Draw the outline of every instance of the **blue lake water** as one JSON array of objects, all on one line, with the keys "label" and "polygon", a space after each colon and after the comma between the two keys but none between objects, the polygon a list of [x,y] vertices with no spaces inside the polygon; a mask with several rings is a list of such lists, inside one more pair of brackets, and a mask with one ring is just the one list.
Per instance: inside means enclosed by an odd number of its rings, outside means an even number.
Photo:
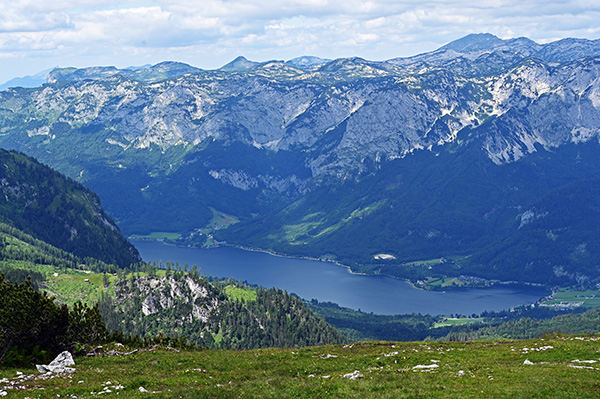
[{"label": "blue lake water", "polygon": [[169,261],[198,266],[202,275],[225,278],[232,277],[238,280],[268,288],[277,287],[288,291],[308,300],[313,299],[334,302],[341,306],[379,314],[397,314],[416,313],[438,315],[462,314],[468,315],[485,311],[498,311],[534,302],[546,294],[543,288],[528,286],[499,286],[488,288],[465,289],[447,292],[436,292],[420,290],[401,280],[380,276],[367,276],[351,274],[347,268],[326,262],[280,257],[261,252],[257,252],[227,247],[205,249],[170,246],[158,241],[141,241],[132,241],[145,261],[165,262]]}]

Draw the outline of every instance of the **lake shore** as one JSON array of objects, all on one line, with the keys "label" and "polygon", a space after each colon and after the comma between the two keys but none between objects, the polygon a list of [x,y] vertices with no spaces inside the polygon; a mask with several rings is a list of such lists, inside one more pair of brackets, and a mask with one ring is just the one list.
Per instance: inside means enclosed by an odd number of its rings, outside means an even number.
[{"label": "lake shore", "polygon": [[142,238],[133,236],[128,238],[129,240],[146,241],[154,241],[161,242],[168,245],[185,248],[202,248],[204,249],[224,247],[259,253],[264,253],[273,256],[288,259],[292,259],[314,261],[333,264],[345,268],[349,274],[359,276],[377,276],[389,278],[404,282],[416,290],[427,291],[432,291],[444,293],[451,291],[455,291],[478,288],[489,288],[497,285],[512,286],[522,286],[543,287],[547,289],[544,285],[535,283],[511,281],[491,280],[485,286],[474,285],[447,287],[443,290],[436,290],[418,284],[408,279],[386,274],[379,274],[353,271],[350,266],[329,258],[321,258],[305,256],[296,256],[277,252],[265,249],[232,244],[225,242],[215,242],[209,247],[189,245],[174,242],[174,240],[161,238]]},{"label": "lake shore", "polygon": [[[177,245],[162,241],[136,240],[134,243],[146,261],[164,262],[171,261],[198,265],[202,273],[212,277],[231,278],[254,285],[284,289],[307,300],[316,299],[322,302],[333,302],[341,306],[386,315],[411,313],[434,314],[470,314],[490,310],[504,310],[516,306],[533,303],[544,295],[541,289],[534,287],[499,286],[486,288],[470,288],[443,292],[424,290],[407,281],[382,275],[375,275],[352,272],[349,267],[329,259],[312,259],[293,257],[257,248],[244,248],[237,246],[222,246],[210,249]],[[326,267],[329,263],[346,269]]]}]

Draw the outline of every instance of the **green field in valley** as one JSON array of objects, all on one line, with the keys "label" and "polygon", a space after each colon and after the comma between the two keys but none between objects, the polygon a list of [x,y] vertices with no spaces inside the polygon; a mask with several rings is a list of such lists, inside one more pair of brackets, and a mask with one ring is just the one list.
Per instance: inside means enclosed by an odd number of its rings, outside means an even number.
[{"label": "green field in valley", "polygon": [[479,317],[474,318],[470,317],[461,317],[457,318],[447,317],[449,318],[444,318],[439,322],[434,324],[434,328],[449,326],[459,325],[463,325],[472,323],[483,322],[485,318]]},{"label": "green field in valley", "polygon": [[132,237],[130,238],[137,239],[160,240],[175,240],[177,239],[182,235],[178,233],[168,232],[152,232],[152,233],[145,235],[132,235]]},{"label": "green field in valley", "polygon": [[600,306],[600,290],[581,290],[565,288],[562,288],[553,293],[550,297],[540,302],[542,306],[562,308],[575,308],[579,307],[584,308],[592,308]]}]

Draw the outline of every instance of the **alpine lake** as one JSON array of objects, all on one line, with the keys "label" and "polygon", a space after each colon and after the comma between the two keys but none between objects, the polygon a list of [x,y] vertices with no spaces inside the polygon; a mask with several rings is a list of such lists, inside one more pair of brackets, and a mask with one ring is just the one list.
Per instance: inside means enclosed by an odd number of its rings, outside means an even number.
[{"label": "alpine lake", "polygon": [[282,257],[263,252],[245,250],[231,247],[221,247],[208,249],[172,246],[159,241],[131,240],[145,261],[160,263],[177,262],[181,265],[197,266],[201,275],[223,278],[232,277],[237,280],[267,288],[276,287],[287,291],[307,300],[316,299],[321,302],[333,302],[343,307],[385,315],[418,313],[422,314],[441,315],[460,314],[464,315],[479,314],[484,311],[498,311],[511,309],[516,306],[534,303],[546,294],[545,288],[525,285],[498,285],[486,288],[468,288],[451,290],[446,292],[421,290],[404,281],[383,276],[362,275],[352,274],[348,268],[328,262]]}]

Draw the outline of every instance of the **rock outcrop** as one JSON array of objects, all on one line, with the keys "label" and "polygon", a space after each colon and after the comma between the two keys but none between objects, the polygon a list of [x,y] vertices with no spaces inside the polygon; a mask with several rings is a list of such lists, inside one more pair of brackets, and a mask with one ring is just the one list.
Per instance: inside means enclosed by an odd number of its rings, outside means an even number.
[{"label": "rock outcrop", "polygon": [[74,366],[75,362],[70,352],[64,351],[58,355],[50,364],[46,365],[36,365],[37,370],[41,373],[49,373],[47,372],[56,373],[72,373],[76,371],[76,369],[69,366]]}]

